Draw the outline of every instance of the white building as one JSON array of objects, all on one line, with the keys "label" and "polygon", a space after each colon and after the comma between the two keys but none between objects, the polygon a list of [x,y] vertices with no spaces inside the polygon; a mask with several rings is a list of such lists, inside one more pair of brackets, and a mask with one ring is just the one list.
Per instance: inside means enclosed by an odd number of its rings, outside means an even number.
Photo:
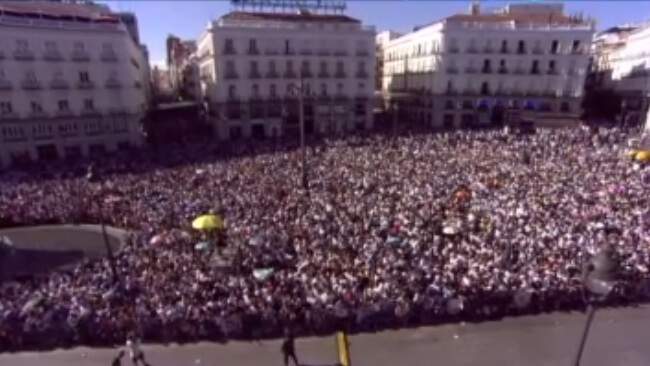
[{"label": "white building", "polygon": [[397,32],[390,30],[386,30],[376,34],[375,41],[376,64],[375,79],[375,86],[376,90],[381,90],[382,88],[383,73],[384,59],[384,48],[386,44],[392,40],[401,36],[401,34]]},{"label": "white building", "polygon": [[646,117],[646,112],[650,103],[650,25],[645,25],[630,33],[625,40],[624,44],[618,48],[609,55],[609,65],[611,78],[605,83],[620,93],[623,99],[623,106],[621,118],[621,122],[634,125],[643,123]]},{"label": "white building", "polygon": [[298,100],[292,89],[302,83],[307,98],[304,105],[305,129],[307,133],[329,133],[371,128],[374,87],[373,75],[375,67],[374,41],[375,29],[361,25],[360,21],[344,15],[315,14],[304,11],[293,13],[272,13],[235,11],[213,22],[197,41],[199,66],[204,92],[208,99],[211,120],[221,139],[254,136],[296,135],[299,128]]},{"label": "white building", "polygon": [[523,118],[554,123],[578,118],[589,57],[588,50],[594,31],[594,22],[564,15],[562,4],[513,4],[493,13],[482,13],[477,3],[473,3],[469,14],[458,14],[416,29],[412,32],[391,41],[385,46],[384,61],[383,92],[391,95],[410,93],[412,97],[398,101],[401,110],[405,109],[412,120],[443,127],[500,124],[511,118]]},{"label": "white building", "polygon": [[107,12],[88,6],[51,2],[2,2],[0,6],[0,166],[40,159],[72,158],[80,156],[93,155],[141,144],[142,140],[140,121],[143,114],[145,99],[141,69],[144,65],[143,54],[118,18]]}]

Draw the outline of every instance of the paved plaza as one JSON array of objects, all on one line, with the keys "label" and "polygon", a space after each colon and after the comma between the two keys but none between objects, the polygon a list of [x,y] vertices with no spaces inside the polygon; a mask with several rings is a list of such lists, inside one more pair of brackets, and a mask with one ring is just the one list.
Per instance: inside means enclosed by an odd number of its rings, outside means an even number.
[{"label": "paved plaza", "polygon": [[[477,324],[463,324],[366,334],[350,337],[352,362],[354,366],[384,366],[401,365],[424,366],[443,365],[447,366],[492,365],[552,366],[572,364],[586,314],[574,313],[570,314],[556,314],[506,319],[502,321]],[[650,307],[610,309],[598,311],[586,346],[582,364],[590,366],[650,366],[650,348],[647,343],[650,332]],[[182,346],[144,346],[146,354],[151,366],[254,366],[281,365],[279,341],[245,343],[239,342],[225,345],[204,343]],[[0,366],[90,366],[109,365],[116,350],[98,350],[80,348],[43,353],[0,354]],[[336,363],[336,354],[334,337],[300,339],[297,343],[297,349],[301,362],[307,366],[326,366]]]}]

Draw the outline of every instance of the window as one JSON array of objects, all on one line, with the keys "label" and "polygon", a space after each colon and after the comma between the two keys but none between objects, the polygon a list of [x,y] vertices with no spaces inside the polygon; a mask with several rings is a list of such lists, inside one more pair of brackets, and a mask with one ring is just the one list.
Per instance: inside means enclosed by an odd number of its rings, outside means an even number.
[{"label": "window", "polygon": [[286,70],[289,72],[293,70],[293,62],[289,60],[286,63]]},{"label": "window", "polygon": [[343,83],[338,83],[337,86],[337,92],[340,94],[344,93],[343,92]]},{"label": "window", "polygon": [[269,88],[269,95],[273,97],[275,97],[277,95],[277,91],[276,86],[275,84],[271,84]]},{"label": "window", "polygon": [[551,70],[555,70],[555,62],[554,60],[550,60],[549,63],[549,69]]},{"label": "window", "polygon": [[54,79],[59,80],[63,79],[63,74],[61,70],[56,70],[58,71],[55,71],[54,75]]},{"label": "window", "polygon": [[113,51],[113,49],[112,44],[108,43],[103,43],[102,46],[103,52],[108,53],[112,53]]},{"label": "window", "polygon": [[558,52],[559,48],[559,41],[557,40],[553,40],[552,43],[551,48],[551,52],[552,54],[556,54]]},{"label": "window", "polygon": [[501,45],[501,52],[503,53],[507,53],[508,51],[508,44],[507,40],[502,40]]},{"label": "window", "polygon": [[257,84],[253,84],[252,87],[252,94],[254,97],[258,97],[259,95],[259,86]]},{"label": "window", "polygon": [[35,71],[27,71],[25,77],[26,80],[29,81],[36,81],[36,76],[34,72]]},{"label": "window", "polygon": [[344,62],[342,61],[337,61],[337,73],[343,73],[344,71]]},{"label": "window", "polygon": [[233,99],[236,98],[236,86],[234,85],[230,85],[228,88],[228,94],[229,98]]},{"label": "window", "polygon": [[233,47],[233,40],[228,38],[229,39],[225,39],[225,48],[228,49],[232,49]]},{"label": "window", "polygon": [[518,43],[517,52],[520,53],[520,54],[525,53],[525,42],[523,40],[519,40]]},{"label": "window", "polygon": [[290,54],[291,52],[290,46],[290,42],[289,40],[285,40],[285,54]]},{"label": "window", "polygon": [[250,39],[249,42],[249,50],[254,51],[258,50],[257,49],[257,41],[254,39]]},{"label": "window", "polygon": [[0,114],[9,114],[13,112],[13,110],[11,102],[7,102],[3,101],[4,102],[0,102]]},{"label": "window", "polygon": [[326,73],[327,71],[327,62],[325,61],[321,61],[320,64],[320,72],[322,73]]},{"label": "window", "polygon": [[327,84],[325,83],[321,83],[321,95],[326,96],[328,94],[327,89]]},{"label": "window", "polygon": [[359,83],[358,86],[359,91],[365,91],[365,84],[363,83]]},{"label": "window", "polygon": [[580,40],[574,40],[572,44],[572,52],[578,52],[580,50],[580,46],[581,46]]},{"label": "window", "polygon": [[48,51],[52,52],[57,50],[56,43],[53,41],[45,41],[45,47],[46,51]]},{"label": "window", "polygon": [[365,61],[359,61],[358,64],[358,69],[360,72],[364,72],[366,67],[365,65],[366,65]]},{"label": "window", "polygon": [[16,39],[16,46],[18,51],[24,52],[28,50],[28,44],[27,40],[22,39],[18,39],[17,41]]},{"label": "window", "polygon": [[301,70],[305,71],[309,71],[309,61],[305,60],[303,60],[301,66]]},{"label": "window", "polygon": [[30,104],[32,113],[33,112],[42,112],[42,107],[39,102],[32,101]]},{"label": "window", "polygon": [[79,81],[83,83],[86,83],[90,81],[88,72],[84,71],[80,71],[82,72],[79,72]]},{"label": "window", "polygon": [[83,52],[85,48],[84,43],[82,42],[75,42],[74,45],[74,51],[77,52]]},{"label": "window", "polygon": [[69,105],[67,100],[59,100],[58,103],[58,110],[61,111],[68,111],[69,109]]},{"label": "window", "polygon": [[269,71],[271,72],[275,72],[276,70],[276,62],[274,60],[270,60],[269,63]]},{"label": "window", "polygon": [[258,73],[258,65],[257,61],[250,61],[250,69],[251,73]]},{"label": "window", "polygon": [[234,73],[235,71],[235,66],[234,61],[230,60],[229,59],[226,63],[226,72],[229,73]]},{"label": "window", "polygon": [[94,110],[94,103],[92,99],[84,99],[84,109],[87,110]]}]

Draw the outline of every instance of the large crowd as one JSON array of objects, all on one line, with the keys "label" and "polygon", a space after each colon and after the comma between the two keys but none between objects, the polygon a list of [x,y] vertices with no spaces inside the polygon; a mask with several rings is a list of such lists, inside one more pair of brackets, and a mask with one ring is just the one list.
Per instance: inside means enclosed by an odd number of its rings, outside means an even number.
[{"label": "large crowd", "polygon": [[[289,325],[296,334],[324,334],[341,328],[352,332],[453,321],[472,321],[525,313],[578,309],[584,306],[581,273],[585,258],[606,245],[613,245],[621,261],[621,275],[609,302],[616,304],[643,302],[650,290],[646,278],[650,261],[650,167],[626,159],[623,152],[629,135],[619,130],[540,130],[535,135],[519,136],[496,131],[363,136],[314,142],[307,148],[309,189],[300,186],[300,152],[293,144],[276,141],[238,144],[218,149],[206,143],[110,157],[95,165],[94,179],[87,179],[83,166],[57,165],[27,173],[11,173],[0,176],[0,219],[3,226],[102,221],[129,230],[127,243],[114,255],[118,277],[113,278],[110,260],[89,261],[46,275],[0,283],[0,351],[122,343],[127,333],[136,330],[146,342],[184,342],[200,340],[258,339],[277,336]],[[191,229],[192,218],[205,213],[219,214],[225,225],[217,236]],[[219,242],[212,251],[197,250],[196,243],[207,239]],[[215,265],[217,257],[226,258],[226,264]]]}]

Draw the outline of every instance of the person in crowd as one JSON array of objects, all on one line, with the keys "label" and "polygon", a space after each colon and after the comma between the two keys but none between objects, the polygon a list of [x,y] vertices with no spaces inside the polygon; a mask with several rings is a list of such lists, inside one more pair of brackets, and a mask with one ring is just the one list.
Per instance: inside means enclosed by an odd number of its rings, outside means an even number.
[{"label": "person in crowd", "polygon": [[114,358],[111,364],[111,366],[122,366],[122,358],[124,357],[125,353],[123,350],[120,350],[116,356]]},{"label": "person in crowd", "polygon": [[289,360],[293,361],[294,366],[298,366],[300,365],[297,358],[295,348],[295,341],[293,333],[289,330],[285,330],[285,337],[282,344],[282,349],[281,349],[283,356],[284,365],[287,366],[289,365]]},{"label": "person in crowd", "polygon": [[[650,262],[650,166],[628,160],[623,152],[630,133],[623,130],[540,130],[531,135],[514,136],[497,131],[406,132],[396,136],[358,135],[310,142],[307,153],[309,191],[301,186],[301,156],[296,141],[238,142],[215,149],[210,142],[105,157],[94,162],[95,179],[85,179],[85,163],[50,163],[27,170],[7,172],[0,180],[0,227],[69,223],[105,223],[128,230],[127,240],[113,258],[120,286],[113,280],[110,259],[86,260],[42,277],[12,279],[0,283],[0,351],[124,344],[124,335],[136,329],[142,341],[157,343],[282,338],[284,326],[291,323],[296,335],[327,334],[340,329],[367,331],[459,321],[491,319],[516,314],[583,309],[581,270],[591,255],[611,243],[621,263],[620,278],[608,301],[613,305],[638,302],[650,296],[648,273]],[[217,234],[223,255],[196,245],[207,236],[191,228],[192,218],[210,212],[221,215],[225,227]],[[145,363],[136,339],[131,339],[130,355],[134,363]],[[530,157],[522,160],[522,150]]]}]

